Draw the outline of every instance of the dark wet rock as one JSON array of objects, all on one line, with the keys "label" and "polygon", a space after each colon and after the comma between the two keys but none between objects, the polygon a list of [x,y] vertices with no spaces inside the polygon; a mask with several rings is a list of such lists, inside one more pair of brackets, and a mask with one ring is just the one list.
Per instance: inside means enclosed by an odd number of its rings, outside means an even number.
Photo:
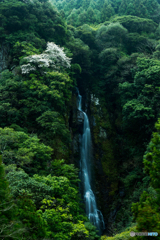
[{"label": "dark wet rock", "polygon": [[119,191],[119,195],[120,197],[124,197],[125,196],[125,192],[124,189],[120,189]]},{"label": "dark wet rock", "polygon": [[77,124],[83,124],[84,120],[84,115],[82,111],[77,110]]},{"label": "dark wet rock", "polygon": [[0,47],[0,71],[2,71],[8,67],[9,57],[9,46],[5,44],[2,43]]},{"label": "dark wet rock", "polygon": [[71,114],[70,119],[70,127],[73,129],[74,133],[82,134],[83,132],[83,128],[84,116],[83,112],[80,111],[76,109],[74,109]]},{"label": "dark wet rock", "polygon": [[105,129],[101,127],[100,126],[100,130],[99,137],[106,139],[107,137],[107,133]]}]

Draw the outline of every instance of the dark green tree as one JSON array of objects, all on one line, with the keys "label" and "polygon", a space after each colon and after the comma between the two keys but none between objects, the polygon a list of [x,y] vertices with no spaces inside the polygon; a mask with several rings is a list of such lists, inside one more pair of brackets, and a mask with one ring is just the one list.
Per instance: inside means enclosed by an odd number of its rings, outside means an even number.
[{"label": "dark green tree", "polygon": [[153,136],[149,144],[143,160],[144,164],[144,169],[147,174],[149,174],[151,180],[150,183],[150,187],[149,187],[147,192],[143,192],[142,196],[141,194],[140,202],[133,204],[133,205],[132,209],[137,223],[137,230],[140,231],[154,231],[160,233],[160,217],[159,210],[160,206],[159,202],[160,198],[160,190],[159,177],[160,167],[159,169],[160,149],[159,147],[160,143],[160,121],[159,119],[155,126],[157,131],[153,133]]},{"label": "dark green tree", "polygon": [[2,162],[2,158],[0,155],[0,238],[7,240],[17,239],[21,239],[22,235],[25,230],[20,220],[17,216],[17,212],[18,212],[17,206],[14,200],[11,195],[8,182],[6,178],[4,169],[4,165]]}]

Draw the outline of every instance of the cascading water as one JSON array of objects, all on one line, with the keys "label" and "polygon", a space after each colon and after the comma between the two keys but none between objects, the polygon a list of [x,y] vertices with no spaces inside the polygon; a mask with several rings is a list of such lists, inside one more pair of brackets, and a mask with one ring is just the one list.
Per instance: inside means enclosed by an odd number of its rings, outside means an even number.
[{"label": "cascading water", "polygon": [[81,178],[83,186],[84,196],[85,201],[86,213],[90,221],[96,226],[100,233],[102,229],[105,229],[105,226],[102,213],[97,209],[96,201],[95,196],[91,188],[91,182],[90,184],[91,178],[91,171],[90,167],[91,163],[90,164],[91,158],[91,136],[89,122],[88,118],[85,112],[82,111],[81,103],[82,99],[81,94],[80,96],[79,91],[77,88],[78,96],[78,110],[82,112],[84,116],[84,120],[83,133],[81,141],[81,160],[80,164],[81,170]]}]

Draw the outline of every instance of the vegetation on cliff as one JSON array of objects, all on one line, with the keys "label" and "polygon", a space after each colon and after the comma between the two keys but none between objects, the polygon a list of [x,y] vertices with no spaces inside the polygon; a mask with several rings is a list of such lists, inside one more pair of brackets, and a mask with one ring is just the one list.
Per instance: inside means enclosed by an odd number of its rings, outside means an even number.
[{"label": "vegetation on cliff", "polygon": [[79,184],[77,159],[73,159],[73,136],[77,130],[72,123],[73,113],[73,103],[75,99],[75,88],[77,84],[84,101],[82,105],[87,111],[90,120],[92,133],[94,162],[93,169],[95,180],[93,180],[98,207],[102,211],[106,225],[106,229],[102,239],[130,239],[129,231],[154,231],[160,233],[159,196],[160,192],[159,179],[159,172],[160,110],[160,16],[159,12],[160,2],[147,0],[108,0],[64,1],[56,0],[0,0],[0,42],[1,46],[0,99],[0,148],[2,160],[0,162],[0,237],[7,240],[16,239],[43,239],[90,240],[99,239],[95,228],[86,218],[83,201],[79,193]]}]

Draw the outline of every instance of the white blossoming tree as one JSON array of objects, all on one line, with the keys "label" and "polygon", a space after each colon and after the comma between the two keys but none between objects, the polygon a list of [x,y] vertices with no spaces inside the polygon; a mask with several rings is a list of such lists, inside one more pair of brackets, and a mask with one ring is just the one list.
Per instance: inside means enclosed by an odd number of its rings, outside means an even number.
[{"label": "white blossoming tree", "polygon": [[70,66],[71,58],[68,58],[61,47],[57,46],[56,44],[52,42],[49,42],[48,41],[46,50],[41,54],[37,55],[31,55],[27,57],[24,58],[28,63],[21,66],[22,74],[27,74],[40,68],[52,68],[52,69],[57,71],[64,68],[69,68]]}]

